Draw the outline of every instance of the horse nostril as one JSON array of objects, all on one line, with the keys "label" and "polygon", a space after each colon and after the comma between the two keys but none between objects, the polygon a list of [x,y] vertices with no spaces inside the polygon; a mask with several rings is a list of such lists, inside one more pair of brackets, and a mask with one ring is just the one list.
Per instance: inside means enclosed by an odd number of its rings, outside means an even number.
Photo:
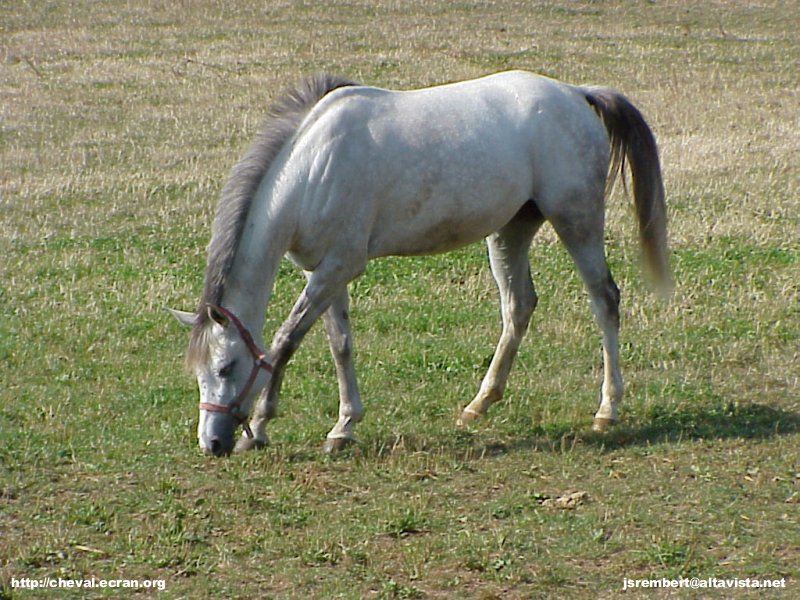
[{"label": "horse nostril", "polygon": [[212,453],[216,456],[220,456],[223,452],[223,446],[219,438],[212,438],[210,442],[211,446],[210,448]]}]

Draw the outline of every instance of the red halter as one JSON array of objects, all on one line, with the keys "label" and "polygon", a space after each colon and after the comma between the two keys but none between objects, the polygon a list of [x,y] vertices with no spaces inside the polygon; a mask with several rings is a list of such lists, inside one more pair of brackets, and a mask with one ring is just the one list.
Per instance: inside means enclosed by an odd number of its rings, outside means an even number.
[{"label": "red halter", "polygon": [[246,435],[250,438],[254,437],[253,433],[247,422],[248,415],[238,412],[241,405],[249,393],[257,377],[259,370],[263,369],[270,373],[273,373],[273,365],[267,360],[266,355],[255,342],[252,335],[235,314],[226,308],[219,306],[208,306],[212,309],[219,312],[235,325],[241,337],[250,351],[254,361],[253,366],[247,381],[234,402],[229,405],[201,402],[198,408],[209,412],[228,413],[242,425]]}]

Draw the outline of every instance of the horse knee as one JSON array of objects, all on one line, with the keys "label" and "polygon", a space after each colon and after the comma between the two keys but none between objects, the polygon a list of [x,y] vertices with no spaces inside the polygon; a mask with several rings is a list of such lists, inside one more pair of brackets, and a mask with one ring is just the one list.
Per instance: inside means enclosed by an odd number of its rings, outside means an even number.
[{"label": "horse knee", "polygon": [[527,330],[532,315],[538,303],[538,297],[533,289],[524,294],[520,294],[513,298],[509,303],[510,320],[516,331],[523,334]]},{"label": "horse knee", "polygon": [[327,316],[325,322],[330,349],[336,360],[340,362],[345,362],[350,360],[352,356],[352,345],[353,347],[352,337],[349,332],[349,327],[345,327],[348,317],[346,312],[341,316],[345,325],[341,325]]},{"label": "horse knee", "polygon": [[349,361],[352,356],[352,342],[349,335],[344,334],[334,333],[329,333],[329,344],[331,352],[337,362],[343,363]]}]

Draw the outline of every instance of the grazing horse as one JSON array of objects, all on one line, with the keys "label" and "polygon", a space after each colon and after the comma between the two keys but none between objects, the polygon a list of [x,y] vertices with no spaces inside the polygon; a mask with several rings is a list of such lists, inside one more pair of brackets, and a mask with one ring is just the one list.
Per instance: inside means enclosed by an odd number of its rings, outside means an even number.
[{"label": "grazing horse", "polygon": [[[601,431],[616,422],[623,390],[618,345],[620,295],[607,266],[604,249],[604,202],[615,177],[629,163],[645,270],[658,290],[670,290],[664,191],[655,138],[639,111],[620,93],[603,87],[577,87],[522,71],[510,71],[464,82],[408,91],[379,90],[322,74],[302,81],[276,103],[251,148],[234,167],[222,193],[212,229],[202,298],[195,313],[171,311],[182,323],[193,326],[186,361],[196,374],[200,391],[199,445],[205,452],[218,455],[231,453],[238,424],[245,430],[235,447],[239,451],[267,444],[266,423],[275,415],[285,366],[313,324],[322,316],[336,367],[340,396],[339,419],[326,438],[325,450],[336,451],[354,439],[354,426],[364,414],[352,358],[348,283],[363,273],[369,260],[389,255],[418,255],[445,252],[486,238],[491,266],[500,294],[503,328],[497,348],[476,397],[464,408],[458,423],[468,423],[482,415],[502,397],[511,366],[537,301],[529,269],[528,250],[536,231],[548,220],[570,253],[588,290],[594,315],[602,333],[604,368],[600,405],[594,418],[594,428]],[[307,284],[265,351],[261,331],[279,264],[286,255],[307,275]]]}]

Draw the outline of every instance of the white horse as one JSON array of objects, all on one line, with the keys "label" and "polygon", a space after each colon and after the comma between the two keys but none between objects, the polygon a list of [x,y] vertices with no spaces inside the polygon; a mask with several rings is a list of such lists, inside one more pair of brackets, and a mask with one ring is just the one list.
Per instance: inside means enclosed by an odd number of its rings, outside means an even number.
[{"label": "white horse", "polygon": [[[502,397],[511,365],[537,302],[527,258],[532,239],[545,220],[550,222],[571,255],[585,283],[603,337],[604,367],[601,402],[593,426],[600,431],[617,422],[623,389],[618,350],[619,293],[607,266],[604,249],[604,200],[616,176],[629,162],[645,266],[654,284],[665,292],[671,285],[668,265],[664,190],[655,140],[640,112],[622,94],[606,88],[573,86],[525,72],[512,71],[464,82],[410,91],[386,91],[322,75],[303,81],[274,106],[253,146],[233,169],[218,206],[209,247],[204,292],[196,313],[170,311],[193,329],[186,360],[197,376],[200,392],[199,445],[205,452],[220,455],[231,452],[238,424],[245,426],[236,451],[267,445],[266,424],[275,415],[284,367],[314,322],[322,315],[337,371],[340,394],[339,419],[326,438],[325,450],[336,451],[354,439],[354,426],[364,414],[352,359],[352,338],[348,317],[348,283],[362,273],[370,259],[390,255],[414,255],[444,252],[486,238],[492,271],[500,293],[503,327],[496,351],[476,397],[464,408],[458,423],[472,422]],[[281,259],[286,255],[307,274],[307,284],[265,353],[261,337],[266,310]],[[250,405],[262,389],[251,418]]]}]

